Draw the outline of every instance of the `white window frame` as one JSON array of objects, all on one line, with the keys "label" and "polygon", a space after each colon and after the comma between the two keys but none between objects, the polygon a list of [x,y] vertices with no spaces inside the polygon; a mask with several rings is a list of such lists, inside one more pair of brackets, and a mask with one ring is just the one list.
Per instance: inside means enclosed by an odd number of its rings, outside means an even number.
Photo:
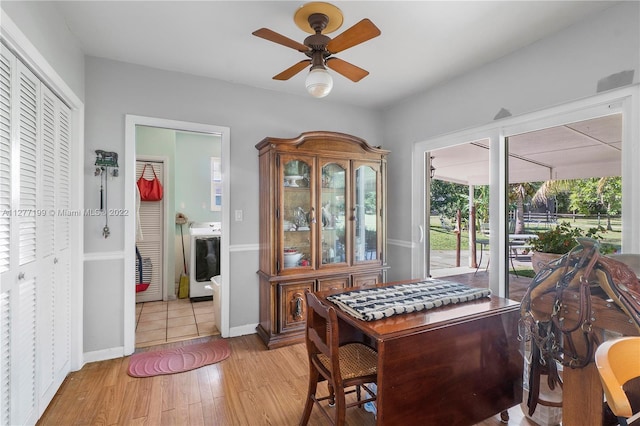
[{"label": "white window frame", "polygon": [[428,273],[428,237],[428,223],[425,213],[428,202],[425,195],[429,167],[425,152],[482,139],[490,139],[490,199],[489,206],[490,228],[499,230],[490,234],[490,255],[495,261],[490,263],[490,276],[499,278],[490,280],[490,288],[494,294],[504,297],[506,293],[507,258],[499,254],[506,253],[506,173],[506,152],[505,137],[617,113],[622,114],[622,194],[622,251],[629,253],[640,253],[640,195],[640,170],[637,166],[640,162],[640,85],[636,84],[543,110],[507,118],[482,126],[433,138],[414,144],[413,155],[412,197],[413,201],[411,218],[414,240],[412,244],[411,271],[413,277],[425,277]]}]

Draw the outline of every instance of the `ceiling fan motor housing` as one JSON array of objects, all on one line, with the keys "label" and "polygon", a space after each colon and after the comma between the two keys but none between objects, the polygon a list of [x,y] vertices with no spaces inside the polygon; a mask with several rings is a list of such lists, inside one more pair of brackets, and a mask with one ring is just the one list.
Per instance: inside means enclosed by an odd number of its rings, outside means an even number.
[{"label": "ceiling fan motor housing", "polygon": [[331,41],[331,38],[321,33],[327,26],[329,19],[327,15],[320,13],[313,13],[308,18],[309,24],[315,33],[305,38],[304,45],[308,46],[311,50],[304,53],[312,59],[312,63],[311,70],[319,68],[326,69],[325,60],[330,54],[326,49],[327,44]]},{"label": "ceiling fan motor housing", "polygon": [[325,35],[317,33],[313,35],[309,36],[304,40],[304,44],[314,50],[325,50],[327,45],[331,38]]}]

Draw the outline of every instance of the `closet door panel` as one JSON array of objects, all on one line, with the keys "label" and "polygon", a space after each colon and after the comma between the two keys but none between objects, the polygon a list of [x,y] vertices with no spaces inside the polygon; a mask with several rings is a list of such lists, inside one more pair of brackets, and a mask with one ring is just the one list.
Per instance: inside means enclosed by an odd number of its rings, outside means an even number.
[{"label": "closet door panel", "polygon": [[[55,200],[57,212],[69,212],[71,207],[70,196],[71,181],[70,180],[70,112],[69,108],[57,99],[57,138],[56,161],[56,182],[55,189],[56,193]],[[56,252],[65,251],[69,249],[70,239],[70,223],[73,216],[59,213],[55,218],[55,242]],[[74,220],[78,220],[78,226],[81,226],[81,219],[74,217]]]},{"label": "closet door panel", "polygon": [[12,266],[17,258],[15,244],[14,218],[11,212],[13,200],[13,162],[14,153],[12,143],[16,131],[15,120],[15,63],[15,57],[5,50],[0,43],[0,208],[2,212],[0,216],[0,283],[1,287],[0,302],[0,424],[11,424],[11,403],[12,399],[11,388],[13,339],[12,341],[13,299],[16,277],[15,271]]},{"label": "closet door panel", "polygon": [[10,424],[11,404],[11,355],[12,343],[10,339],[12,323],[12,311],[10,302],[11,296],[11,291],[3,291],[0,295],[0,424],[6,425]]},{"label": "closet door panel", "polygon": [[[70,274],[70,262],[67,249],[57,254],[57,260],[54,260],[55,275],[55,287],[53,291],[53,295],[55,302],[55,308],[53,314],[53,352],[52,354],[54,387],[57,389],[62,383],[70,369],[70,364],[71,354],[70,350],[71,344],[71,297]],[[54,394],[49,394],[46,401],[47,406]],[[46,407],[46,405],[40,407],[42,412]]]},{"label": "closet door panel", "polygon": [[[13,141],[14,167],[12,171],[14,219],[17,223],[18,263],[14,269],[14,290],[12,300],[14,316],[12,323],[11,335],[13,350],[11,355],[12,385],[12,407],[11,424],[31,423],[37,419],[38,397],[38,369],[36,365],[37,337],[36,309],[38,302],[37,286],[40,266],[37,260],[37,211],[39,151],[38,146],[40,135],[40,92],[41,84],[32,72],[20,62],[16,61],[17,79],[17,96],[20,103],[14,104],[17,108],[17,137]],[[14,153],[18,153],[17,161]]]},{"label": "closet door panel", "polygon": [[48,258],[54,255],[55,243],[56,193],[56,142],[57,128],[56,121],[57,111],[56,98],[47,88],[43,88],[41,99],[41,134],[39,167],[40,173],[40,190],[38,208],[36,217],[38,221],[38,243],[39,257]]},{"label": "closet door panel", "polygon": [[69,318],[66,314],[69,298],[65,296],[69,287],[68,274],[62,276],[68,268],[68,226],[64,226],[69,220],[68,197],[64,197],[64,188],[68,189],[68,158],[62,159],[68,150],[68,133],[62,129],[65,125],[61,117],[68,116],[67,107],[47,88],[43,86],[41,100],[41,122],[39,208],[37,216],[38,236],[38,254],[40,280],[37,293],[38,311],[38,360],[40,409],[41,413],[54,395],[61,382],[60,375],[67,371],[70,352],[68,348],[70,340],[65,336],[70,329]]},{"label": "closet door panel", "polygon": [[[152,276],[150,286],[144,291],[136,293],[136,303],[163,300],[163,253],[164,241],[163,236],[165,227],[164,222],[164,198],[159,201],[141,201],[138,213],[142,238],[137,240],[136,244],[143,258],[150,258],[152,265]],[[147,164],[144,174],[144,178],[150,180],[154,177],[153,171],[149,165],[152,164],[155,171],[156,175],[164,186],[162,179],[164,175],[164,164],[159,162],[153,162],[137,161],[136,166],[136,181],[142,174],[145,164]]]},{"label": "closet door panel", "polygon": [[13,339],[11,358],[11,419],[10,424],[33,424],[37,418],[36,403],[37,405],[36,375],[36,280],[33,278],[20,280],[13,302],[12,311],[14,311],[11,334]]},{"label": "closet door panel", "polygon": [[12,132],[14,131],[12,123],[13,99],[13,75],[15,68],[15,57],[6,55],[4,50],[0,50],[0,57],[0,274],[3,278],[0,282],[5,280],[4,273],[8,271],[10,267],[11,245],[12,240],[11,234],[12,214],[11,216],[12,200]]},{"label": "closet door panel", "polygon": [[17,215],[19,226],[19,264],[24,265],[36,261],[36,217],[35,213],[37,208],[38,159],[39,99],[40,84],[34,75],[24,66],[18,62],[19,93],[20,100],[19,113],[19,162],[20,166],[19,181],[19,199]]},{"label": "closet door panel", "polygon": [[54,329],[53,315],[55,307],[55,296],[54,292],[55,272],[53,263],[55,244],[55,187],[56,117],[56,97],[45,87],[41,89],[40,106],[40,135],[38,163],[39,176],[37,212],[36,216],[37,238],[37,256],[39,263],[39,275],[43,278],[38,284],[36,289],[37,321],[39,325],[37,337],[38,395],[40,399],[52,386],[54,373],[53,359]]},{"label": "closet door panel", "polygon": [[42,88],[41,95],[39,171],[39,192],[38,213],[35,218],[38,231],[37,240],[37,252],[40,263],[40,271],[42,279],[37,288],[36,300],[37,304],[37,322],[41,325],[38,329],[37,344],[38,352],[37,363],[39,375],[38,380],[39,397],[42,398],[52,388],[54,373],[53,357],[54,337],[55,284],[55,270],[53,262],[55,251],[55,184],[56,179],[55,168],[56,136],[56,97],[46,88]]},{"label": "closet door panel", "polygon": [[54,286],[55,309],[53,315],[53,326],[54,338],[53,343],[54,383],[55,387],[59,387],[70,369],[71,325],[71,294],[70,271],[70,223],[71,219],[79,221],[77,226],[81,226],[80,218],[62,213],[70,211],[70,114],[69,108],[56,98],[57,104],[57,132],[56,165],[55,206],[57,214],[55,218],[55,256],[53,260],[55,281]]},{"label": "closet door panel", "polygon": [[40,278],[36,289],[37,325],[38,323],[37,344],[37,349],[38,397],[43,398],[47,393],[51,393],[53,384],[54,374],[54,364],[53,360],[54,352],[54,335],[55,331],[54,314],[56,306],[55,287],[54,283],[56,279],[52,256],[49,256],[48,262],[43,262],[40,268]]}]

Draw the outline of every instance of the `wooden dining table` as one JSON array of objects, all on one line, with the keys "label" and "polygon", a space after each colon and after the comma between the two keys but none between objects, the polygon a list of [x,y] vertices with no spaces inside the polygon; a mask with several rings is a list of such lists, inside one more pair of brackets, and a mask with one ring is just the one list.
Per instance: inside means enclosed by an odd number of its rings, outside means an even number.
[{"label": "wooden dining table", "polygon": [[[499,413],[506,416],[506,410],[522,401],[522,386],[523,360],[518,339],[517,324],[520,316],[519,303],[493,295],[472,301],[421,311],[396,315],[373,321],[365,321],[355,318],[327,299],[327,296],[346,290],[331,290],[316,293],[323,303],[335,307],[338,315],[341,341],[360,341],[371,345],[378,350],[377,407],[376,425],[423,425],[472,425]],[[416,282],[424,280],[411,280],[377,285],[377,287]]]}]

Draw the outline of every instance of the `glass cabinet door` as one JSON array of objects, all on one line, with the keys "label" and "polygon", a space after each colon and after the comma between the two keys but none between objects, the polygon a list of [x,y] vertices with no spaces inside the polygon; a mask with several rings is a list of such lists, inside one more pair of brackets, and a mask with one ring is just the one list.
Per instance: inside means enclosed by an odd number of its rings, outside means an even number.
[{"label": "glass cabinet door", "polygon": [[320,211],[318,222],[320,231],[319,246],[320,265],[329,265],[347,262],[346,227],[347,176],[348,161],[325,160],[321,162],[320,191],[319,199]]},{"label": "glass cabinet door", "polygon": [[306,158],[286,156],[281,156],[282,203],[279,216],[282,233],[281,256],[280,270],[301,267],[309,267],[313,266],[312,234],[311,229],[315,224],[316,218],[312,201],[313,157]]},{"label": "glass cabinet door", "polygon": [[376,166],[369,164],[356,164],[355,172],[354,195],[354,205],[352,209],[354,214],[355,239],[354,240],[354,262],[378,261],[378,247],[380,222],[379,207],[379,172]]}]

